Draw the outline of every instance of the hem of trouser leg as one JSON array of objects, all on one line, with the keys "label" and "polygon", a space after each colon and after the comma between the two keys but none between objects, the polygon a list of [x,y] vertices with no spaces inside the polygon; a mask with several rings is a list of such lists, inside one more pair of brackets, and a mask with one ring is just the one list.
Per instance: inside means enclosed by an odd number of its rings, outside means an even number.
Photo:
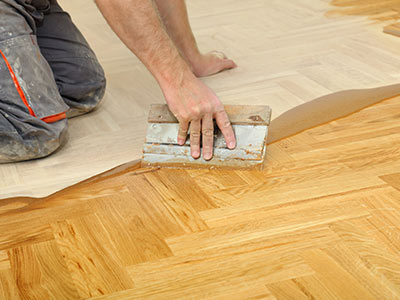
[{"label": "hem of trouser leg", "polygon": [[12,68],[3,52],[0,49],[0,54],[3,58],[8,69],[11,77],[19,95],[23,103],[24,103],[28,110],[30,115],[36,117],[36,116],[33,110],[30,106],[21,87],[17,78]]},{"label": "hem of trouser leg", "polygon": [[63,112],[61,113],[49,116],[47,116],[43,118],[41,118],[41,120],[47,123],[53,123],[66,118],[66,112]]}]

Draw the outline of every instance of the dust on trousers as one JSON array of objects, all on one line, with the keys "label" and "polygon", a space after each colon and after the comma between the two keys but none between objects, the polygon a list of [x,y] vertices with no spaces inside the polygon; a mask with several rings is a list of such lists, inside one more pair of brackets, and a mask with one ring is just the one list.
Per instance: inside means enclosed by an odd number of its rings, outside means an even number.
[{"label": "dust on trousers", "polygon": [[50,154],[59,148],[65,140],[67,129],[67,117],[73,117],[93,110],[100,102],[103,97],[105,89],[105,78],[104,73],[95,55],[82,35],[72,22],[70,16],[57,4],[56,0],[0,0],[0,163],[12,162],[44,157]]}]

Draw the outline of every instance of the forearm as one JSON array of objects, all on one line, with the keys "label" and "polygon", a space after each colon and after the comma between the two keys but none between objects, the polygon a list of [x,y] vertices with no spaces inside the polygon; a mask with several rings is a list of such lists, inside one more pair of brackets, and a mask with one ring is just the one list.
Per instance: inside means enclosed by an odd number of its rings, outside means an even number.
[{"label": "forearm", "polygon": [[191,65],[195,64],[197,59],[199,59],[200,55],[201,55],[199,50],[194,36],[191,29],[188,17],[185,1],[183,0],[155,0],[161,17],[169,35],[182,54],[188,62]]},{"label": "forearm", "polygon": [[178,50],[164,28],[158,14],[153,0],[96,0],[97,5],[109,24],[119,37],[126,45],[140,59],[153,75],[162,87],[166,85],[177,84],[191,73],[190,68],[180,54]]}]

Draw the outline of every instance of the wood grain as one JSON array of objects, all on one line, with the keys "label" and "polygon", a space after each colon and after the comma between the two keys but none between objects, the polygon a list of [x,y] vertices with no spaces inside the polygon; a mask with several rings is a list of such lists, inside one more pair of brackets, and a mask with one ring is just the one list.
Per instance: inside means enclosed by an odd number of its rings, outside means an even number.
[{"label": "wood grain", "polygon": [[72,281],[71,274],[69,273],[64,260],[54,240],[41,243],[17,247],[10,250],[9,253],[11,263],[11,267],[18,291],[23,299],[79,299],[78,294]]},{"label": "wood grain", "polygon": [[110,238],[100,223],[97,214],[93,216],[59,222],[52,225],[56,242],[63,256],[65,263],[68,268],[67,272],[72,278],[78,291],[80,298],[88,298],[130,288],[133,287],[133,283],[124,270],[112,244],[107,238]]},{"label": "wood grain", "polygon": [[400,299],[400,193],[398,189],[400,156],[398,151],[400,96],[369,107],[349,116],[303,132],[270,145],[264,171],[146,169],[142,170],[130,165],[125,169],[119,168],[42,199],[20,198],[5,199],[0,211],[0,299],[258,299]]},{"label": "wood grain", "polygon": [[0,270],[0,299],[20,300],[21,299],[20,295],[18,291],[18,288],[15,281],[11,270]]},{"label": "wood grain", "polygon": [[1,250],[0,251],[0,270],[6,270],[11,268],[9,259],[7,251]]}]

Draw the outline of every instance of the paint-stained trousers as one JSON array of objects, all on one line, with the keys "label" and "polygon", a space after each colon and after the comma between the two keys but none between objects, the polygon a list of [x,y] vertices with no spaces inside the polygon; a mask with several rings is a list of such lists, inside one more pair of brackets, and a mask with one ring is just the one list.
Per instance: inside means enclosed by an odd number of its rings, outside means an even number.
[{"label": "paint-stained trousers", "polygon": [[31,0],[0,0],[0,163],[20,161],[43,157],[47,156],[59,148],[64,142],[67,129],[67,118],[91,111],[98,105],[104,95],[105,87],[105,78],[104,73],[97,60],[95,55],[82,35],[72,22],[70,16],[62,10],[55,0],[41,0],[36,2]]}]

